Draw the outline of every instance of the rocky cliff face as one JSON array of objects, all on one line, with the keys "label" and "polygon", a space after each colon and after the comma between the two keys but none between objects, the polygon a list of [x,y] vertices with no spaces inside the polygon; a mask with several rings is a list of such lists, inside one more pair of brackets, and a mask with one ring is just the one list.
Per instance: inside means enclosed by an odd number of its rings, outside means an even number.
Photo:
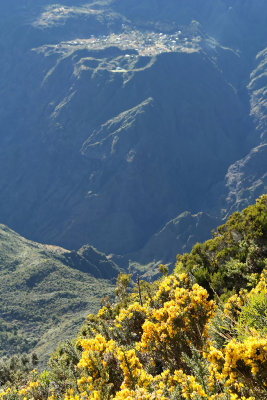
[{"label": "rocky cliff face", "polygon": [[[266,26],[264,22],[267,6],[261,0],[244,2],[208,1],[201,8],[199,2],[171,1],[138,2],[137,1],[66,2],[62,5],[49,2],[12,2],[10,8],[1,4],[2,17],[0,43],[2,49],[0,99],[1,136],[0,141],[0,220],[31,239],[77,249],[88,242],[108,253],[129,254],[147,261],[156,247],[157,259],[172,261],[175,251],[188,250],[192,241],[204,239],[208,230],[231,211],[245,205],[266,190],[266,114],[265,51]],[[181,215],[186,211],[192,216],[192,230],[185,234]],[[171,250],[166,251],[165,239],[161,242],[163,236],[169,238]]]}]

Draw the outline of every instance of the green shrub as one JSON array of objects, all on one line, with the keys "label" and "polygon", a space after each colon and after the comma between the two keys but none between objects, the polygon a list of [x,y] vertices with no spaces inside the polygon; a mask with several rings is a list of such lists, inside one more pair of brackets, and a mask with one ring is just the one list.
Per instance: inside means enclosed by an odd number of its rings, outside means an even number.
[{"label": "green shrub", "polygon": [[252,328],[254,329],[262,335],[267,335],[267,298],[266,293],[262,292],[260,293],[256,293],[252,295],[248,301],[242,308],[239,318],[237,329],[239,337],[243,339],[250,334]]}]

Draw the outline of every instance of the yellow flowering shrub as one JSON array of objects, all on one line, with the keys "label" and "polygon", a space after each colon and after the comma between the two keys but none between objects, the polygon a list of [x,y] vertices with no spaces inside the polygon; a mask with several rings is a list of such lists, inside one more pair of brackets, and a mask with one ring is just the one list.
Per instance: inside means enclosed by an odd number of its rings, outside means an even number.
[{"label": "yellow flowering shrub", "polygon": [[142,327],[145,321],[149,316],[149,310],[146,306],[142,306],[136,302],[125,308],[121,309],[119,315],[116,317],[114,322],[116,327],[119,328],[124,338],[126,343],[140,340],[143,332]]},{"label": "yellow flowering shrub", "polygon": [[162,280],[156,293],[154,297],[154,302],[159,304],[159,306],[165,305],[164,304],[164,303],[175,298],[175,292],[177,288],[181,288],[188,289],[191,287],[191,282],[187,274],[183,273],[179,274],[172,274],[166,277]]},{"label": "yellow flowering shrub", "polygon": [[120,367],[119,362],[116,356],[117,347],[115,342],[113,340],[107,341],[103,336],[98,334],[95,338],[89,339],[80,339],[79,344],[83,349],[81,357],[77,367],[80,371],[80,377],[77,381],[78,388],[80,393],[84,393],[91,396],[93,392],[95,397],[97,392],[103,397],[116,392],[119,388],[123,380],[122,371]]},{"label": "yellow flowering shrub", "polygon": [[115,397],[114,400],[126,400],[124,399],[131,400],[161,400],[161,396],[159,395],[155,397],[155,395],[148,392],[146,389],[142,388],[139,388],[135,390],[124,389],[118,392]]},{"label": "yellow flowering shrub", "polygon": [[152,378],[143,368],[137,355],[134,349],[127,350],[120,348],[113,340],[107,341],[101,334],[92,339],[83,339],[79,341],[83,349],[81,359],[77,366],[81,372],[81,377],[76,381],[80,392],[92,396],[98,393],[101,399],[114,394],[120,389],[129,389],[134,390],[136,386],[145,387],[148,385]]},{"label": "yellow flowering shrub", "polygon": [[219,350],[211,346],[208,353],[206,353],[207,358],[210,362],[210,374],[209,379],[210,387],[213,388],[220,382],[228,387],[229,394],[230,393],[238,395],[251,396],[257,394],[257,399],[264,399],[267,395],[267,338],[250,337],[239,343],[236,339],[231,340],[224,349]]},{"label": "yellow flowering shrub", "polygon": [[241,290],[239,294],[236,294],[230,297],[227,301],[224,306],[224,313],[225,317],[227,317],[231,318],[235,321],[238,317],[240,313],[242,306],[246,303],[248,294],[247,290]]},{"label": "yellow flowering shrub", "polygon": [[[143,326],[143,334],[140,343],[136,344],[139,351],[151,353],[152,358],[154,354],[158,354],[165,364],[172,369],[180,368],[185,366],[182,355],[183,352],[190,354],[190,345],[191,343],[198,348],[202,348],[204,338],[207,336],[207,331],[208,323],[214,314],[215,308],[215,304],[212,300],[208,300],[208,295],[207,291],[195,283],[190,290],[177,286],[175,290],[172,294],[172,299],[164,303],[164,306],[153,311],[151,320],[147,319]],[[159,290],[161,296],[162,290],[162,286]],[[187,278],[183,276],[183,282]]]},{"label": "yellow flowering shrub", "polygon": [[255,287],[250,292],[250,296],[251,296],[255,293],[264,292],[262,291],[267,292],[267,269],[264,269],[261,274],[259,281]]},{"label": "yellow flowering shrub", "polygon": [[267,313],[266,301],[261,304],[262,310],[252,309],[253,314],[251,319],[243,317],[244,312],[250,304],[251,300],[260,294],[261,297],[266,299],[267,295],[266,276],[266,271],[263,271],[258,284],[249,292],[243,290],[237,295],[232,296],[227,302],[224,307],[224,318],[230,318],[233,323],[232,337],[227,338],[230,332],[221,331],[226,338],[224,347],[218,349],[209,343],[208,350],[205,354],[210,363],[209,370],[210,371],[209,378],[210,387],[215,387],[218,382],[226,385],[233,399],[246,398],[257,394],[256,399],[263,399],[267,398],[267,343],[266,330],[262,329],[258,332],[257,328],[263,326],[256,320],[257,312],[262,314],[261,317],[266,317]]}]

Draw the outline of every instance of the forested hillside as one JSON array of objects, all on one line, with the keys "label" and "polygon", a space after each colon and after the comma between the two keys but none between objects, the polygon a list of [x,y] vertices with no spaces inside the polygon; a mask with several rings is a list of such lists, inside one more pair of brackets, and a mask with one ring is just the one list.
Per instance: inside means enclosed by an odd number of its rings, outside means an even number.
[{"label": "forested hillside", "polygon": [[91,247],[86,246],[77,252],[67,250],[59,247],[40,244],[27,240],[1,224],[0,229],[0,357],[36,351],[41,362],[48,358],[48,354],[53,350],[59,340],[75,336],[79,326],[89,311],[97,311],[100,305],[101,297],[113,293],[113,286],[120,269],[103,255]]}]

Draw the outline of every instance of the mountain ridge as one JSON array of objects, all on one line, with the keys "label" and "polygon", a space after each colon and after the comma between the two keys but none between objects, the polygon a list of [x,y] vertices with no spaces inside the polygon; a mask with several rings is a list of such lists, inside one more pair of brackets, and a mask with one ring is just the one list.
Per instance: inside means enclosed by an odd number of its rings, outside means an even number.
[{"label": "mountain ridge", "polygon": [[0,356],[21,352],[36,351],[42,363],[47,357],[49,352],[56,344],[60,337],[68,338],[75,335],[75,330],[90,310],[95,312],[100,304],[100,298],[112,293],[115,279],[120,270],[113,262],[108,260],[104,255],[90,246],[85,246],[77,252],[67,250],[57,246],[45,245],[27,240],[4,225],[0,225],[0,271],[1,289],[0,302],[1,306],[0,323]]}]

